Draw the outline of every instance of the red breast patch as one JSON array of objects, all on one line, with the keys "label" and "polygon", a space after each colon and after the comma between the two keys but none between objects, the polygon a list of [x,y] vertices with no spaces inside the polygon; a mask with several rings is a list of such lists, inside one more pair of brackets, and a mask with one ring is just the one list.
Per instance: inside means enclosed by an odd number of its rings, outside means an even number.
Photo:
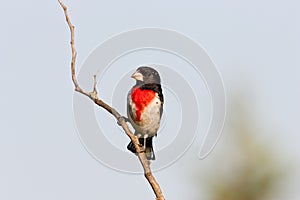
[{"label": "red breast patch", "polygon": [[151,90],[142,90],[138,87],[133,89],[131,97],[136,107],[136,120],[139,121],[141,120],[141,113],[143,112],[144,108],[148,106],[152,101],[155,97],[155,92]]}]

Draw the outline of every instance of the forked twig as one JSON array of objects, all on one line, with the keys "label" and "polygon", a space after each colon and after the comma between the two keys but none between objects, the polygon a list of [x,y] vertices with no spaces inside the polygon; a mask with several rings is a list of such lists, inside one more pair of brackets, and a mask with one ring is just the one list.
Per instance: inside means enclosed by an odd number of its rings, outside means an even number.
[{"label": "forked twig", "polygon": [[93,92],[88,92],[82,89],[79,84],[76,75],[75,65],[77,53],[75,47],[74,39],[75,37],[74,35],[75,33],[73,24],[72,24],[68,14],[67,8],[61,0],[57,0],[63,9],[66,20],[70,30],[71,36],[71,43],[70,41],[72,53],[71,68],[72,81],[74,85],[76,91],[90,98],[97,105],[103,108],[115,117],[118,123],[123,129],[124,131],[133,143],[138,153],[137,154],[139,160],[143,167],[145,177],[151,186],[156,196],[156,200],[165,200],[159,185],[152,174],[150,166],[150,163],[147,159],[139,144],[138,138],[132,133],[127,124],[125,119],[119,112],[103,101],[98,97],[98,93],[96,88],[97,82],[97,78],[95,74],[94,77]]}]

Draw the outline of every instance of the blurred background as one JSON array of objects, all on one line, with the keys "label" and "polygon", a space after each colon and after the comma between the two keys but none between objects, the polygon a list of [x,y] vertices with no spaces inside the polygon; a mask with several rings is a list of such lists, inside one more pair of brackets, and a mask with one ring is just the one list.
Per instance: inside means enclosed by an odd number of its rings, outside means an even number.
[{"label": "blurred background", "polygon": [[[195,179],[195,184],[200,188],[204,189],[207,196],[205,199],[219,200],[228,199],[232,200],[245,199],[249,200],[264,199],[285,199],[295,195],[290,192],[293,183],[297,182],[295,176],[298,172],[297,164],[290,159],[286,157],[280,148],[282,142],[277,135],[283,134],[271,127],[266,127],[259,125],[256,116],[256,112],[251,108],[242,94],[239,93],[232,96],[232,100],[229,107],[228,121],[230,121],[225,128],[224,133],[226,134],[218,146],[213,156],[209,157],[202,166],[195,170],[192,175],[198,173]],[[274,136],[266,136],[266,134],[274,134]]]},{"label": "blurred background", "polygon": [[[67,4],[73,21],[76,27],[76,44],[79,55],[77,62],[77,68],[95,47],[112,35],[123,31],[141,27],[160,27],[178,31],[192,38],[205,48],[218,67],[225,84],[228,104],[226,121],[223,133],[218,144],[210,156],[203,160],[198,159],[196,153],[201,141],[197,141],[184,157],[166,169],[155,174],[167,199],[218,200],[298,200],[300,196],[300,149],[299,145],[300,91],[300,23],[299,2],[291,0],[283,1],[184,1],[114,1],[107,2],[87,0],[82,2],[67,0]],[[1,31],[0,36],[0,86],[1,90],[0,111],[0,199],[10,200],[25,199],[73,199],[155,199],[143,176],[123,174],[112,170],[102,165],[91,157],[81,144],[76,132],[72,108],[73,86],[70,79],[69,65],[70,61],[69,31],[64,20],[63,13],[56,0],[38,1],[7,1],[2,3],[0,10]]]}]

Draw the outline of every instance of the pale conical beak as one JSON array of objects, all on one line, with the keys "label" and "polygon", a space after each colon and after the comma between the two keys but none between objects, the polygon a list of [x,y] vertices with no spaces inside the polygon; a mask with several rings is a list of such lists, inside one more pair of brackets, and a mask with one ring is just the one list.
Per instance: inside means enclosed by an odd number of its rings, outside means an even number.
[{"label": "pale conical beak", "polygon": [[131,78],[134,78],[136,80],[143,81],[143,75],[138,71],[137,71],[131,75]]}]

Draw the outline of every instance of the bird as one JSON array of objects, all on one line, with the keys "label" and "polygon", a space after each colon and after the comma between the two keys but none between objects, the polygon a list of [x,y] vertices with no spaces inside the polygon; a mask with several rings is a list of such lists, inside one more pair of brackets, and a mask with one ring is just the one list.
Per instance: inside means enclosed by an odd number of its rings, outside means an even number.
[{"label": "bird", "polygon": [[[127,114],[128,120],[131,124],[135,131],[134,135],[139,138],[139,142],[146,156],[147,160],[155,160],[155,155],[154,153],[152,140],[155,135],[156,137],[159,128],[163,112],[163,107],[164,99],[162,91],[160,75],[156,70],[150,67],[146,66],[141,66],[133,73],[131,77],[136,80],[135,84],[130,90],[127,97]],[[136,154],[137,153],[136,149],[132,141],[128,144],[127,149]]]}]

